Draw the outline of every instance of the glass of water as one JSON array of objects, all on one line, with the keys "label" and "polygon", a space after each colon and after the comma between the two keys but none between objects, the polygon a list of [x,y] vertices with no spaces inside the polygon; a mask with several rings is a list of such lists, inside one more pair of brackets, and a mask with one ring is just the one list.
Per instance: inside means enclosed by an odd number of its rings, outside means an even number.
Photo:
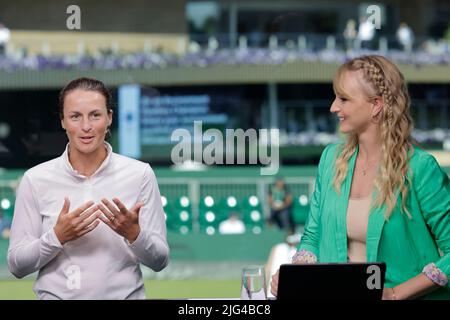
[{"label": "glass of water", "polygon": [[267,300],[266,286],[265,271],[263,266],[256,266],[247,266],[243,268],[242,275],[241,298],[243,300]]}]

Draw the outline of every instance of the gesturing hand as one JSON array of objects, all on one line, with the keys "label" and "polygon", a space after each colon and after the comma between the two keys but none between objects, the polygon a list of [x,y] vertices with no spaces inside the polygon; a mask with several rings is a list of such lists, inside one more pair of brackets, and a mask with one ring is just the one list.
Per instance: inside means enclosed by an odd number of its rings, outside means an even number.
[{"label": "gesturing hand", "polygon": [[55,226],[54,227],[54,231],[61,244],[65,244],[67,242],[76,239],[93,230],[99,223],[99,221],[94,221],[102,214],[98,209],[98,205],[94,205],[94,201],[89,201],[82,205],[72,212],[69,212],[70,202],[68,198],[64,198],[64,205],[59,215]]},{"label": "gesturing hand", "polygon": [[112,229],[117,233],[122,236],[126,239],[131,243],[135,241],[138,236],[140,232],[139,219],[139,215],[140,209],[144,204],[139,202],[135,204],[131,210],[128,210],[122,202],[119,199],[115,198],[113,199],[114,205],[106,199],[102,199],[102,204],[99,204],[99,209],[103,212],[105,216],[101,215],[100,219]]}]

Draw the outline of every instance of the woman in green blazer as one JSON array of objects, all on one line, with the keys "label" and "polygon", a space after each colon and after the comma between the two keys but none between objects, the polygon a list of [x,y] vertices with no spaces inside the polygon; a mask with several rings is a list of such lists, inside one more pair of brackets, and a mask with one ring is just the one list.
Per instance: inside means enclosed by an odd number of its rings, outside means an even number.
[{"label": "woman in green blazer", "polygon": [[[353,234],[364,235],[362,243],[358,243],[360,261],[375,262],[385,262],[387,266],[383,299],[450,299],[450,286],[448,280],[450,276],[450,184],[448,176],[442,171],[434,157],[416,145],[411,135],[413,126],[409,110],[410,101],[403,75],[393,63],[381,56],[364,56],[348,61],[339,68],[333,84],[336,97],[330,109],[339,119],[341,132],[347,135],[346,142],[327,146],[321,156],[309,215],[303,237],[292,263],[337,262],[357,261],[356,257]],[[362,199],[367,199],[368,207],[357,205],[358,210],[351,209],[350,203],[356,203]],[[271,292],[276,295],[278,280],[278,272],[272,279]]]}]

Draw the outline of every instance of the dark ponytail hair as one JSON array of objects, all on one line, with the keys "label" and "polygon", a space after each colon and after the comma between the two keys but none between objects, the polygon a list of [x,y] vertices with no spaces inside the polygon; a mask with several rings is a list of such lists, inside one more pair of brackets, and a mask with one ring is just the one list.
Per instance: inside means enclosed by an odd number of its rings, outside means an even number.
[{"label": "dark ponytail hair", "polygon": [[64,119],[64,101],[66,96],[71,92],[77,89],[88,91],[95,91],[103,95],[105,99],[107,111],[109,114],[112,110],[112,98],[111,94],[103,82],[92,78],[83,77],[71,81],[60,91],[59,98],[59,111],[60,119]]}]

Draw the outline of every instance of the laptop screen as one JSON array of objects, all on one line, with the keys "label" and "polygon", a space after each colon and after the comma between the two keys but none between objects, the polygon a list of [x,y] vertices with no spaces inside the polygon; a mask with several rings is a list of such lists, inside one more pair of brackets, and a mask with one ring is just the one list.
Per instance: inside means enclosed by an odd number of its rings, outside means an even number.
[{"label": "laptop screen", "polygon": [[331,264],[323,263],[315,264],[284,264],[280,266],[277,300],[381,300],[384,283],[386,267],[385,263],[335,263]]}]

